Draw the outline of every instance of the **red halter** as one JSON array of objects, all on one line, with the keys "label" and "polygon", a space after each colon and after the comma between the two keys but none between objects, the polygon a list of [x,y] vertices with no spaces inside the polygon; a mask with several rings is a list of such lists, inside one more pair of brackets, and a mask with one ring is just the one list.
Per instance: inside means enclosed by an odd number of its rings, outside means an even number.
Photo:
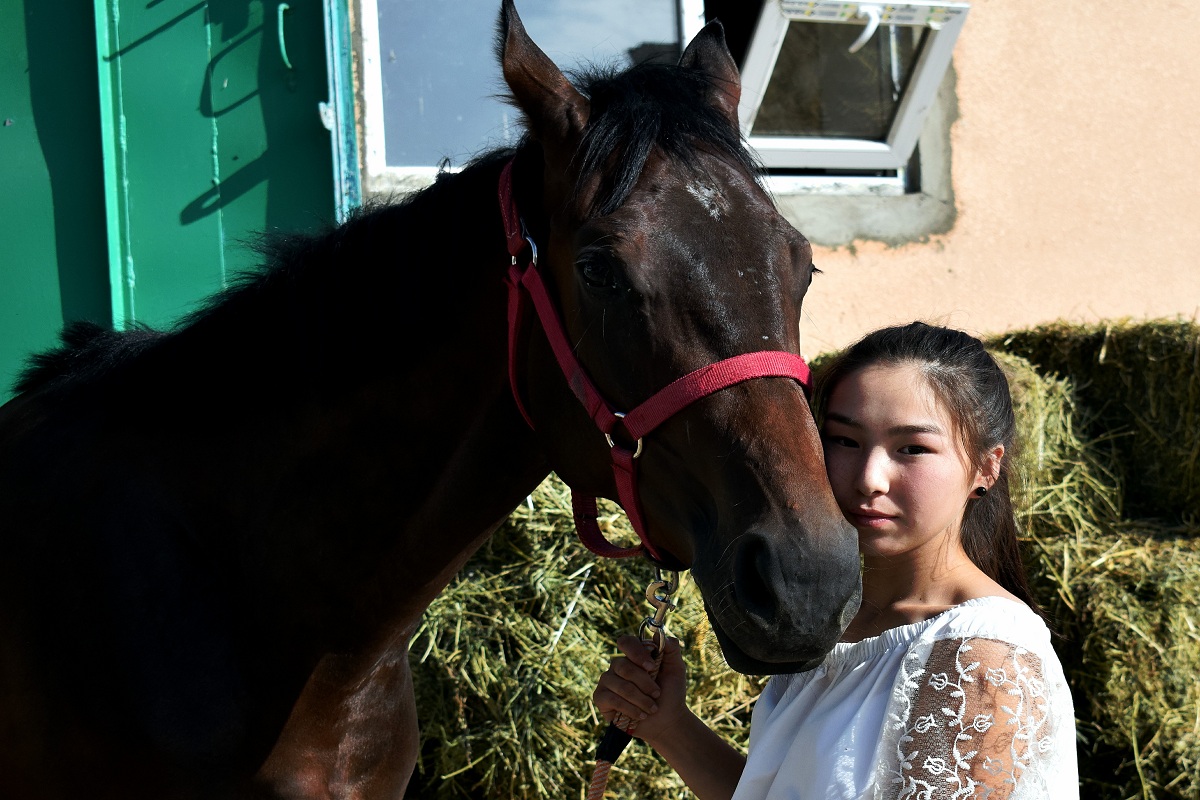
[{"label": "red halter", "polygon": [[[622,549],[608,541],[598,528],[596,498],[572,491],[574,517],[580,540],[596,555],[620,558],[646,553],[659,564],[674,562],[665,560],[648,537],[637,494],[636,467],[646,435],[693,402],[735,384],[758,377],[790,377],[809,392],[810,368],[799,355],[784,351],[764,351],[742,354],[704,366],[672,382],[626,414],[615,411],[603,398],[575,356],[558,315],[537,269],[537,247],[526,233],[512,194],[512,160],[502,170],[499,185],[499,201],[512,264],[505,280],[508,290],[508,355],[509,380],[515,402],[531,428],[535,427],[518,392],[516,377],[517,338],[530,299],[568,384],[609,443],[619,505],[624,509],[643,546]],[[635,444],[632,450],[613,440],[612,434],[618,420]],[[518,257],[527,247],[531,253],[526,266],[519,266]]]}]

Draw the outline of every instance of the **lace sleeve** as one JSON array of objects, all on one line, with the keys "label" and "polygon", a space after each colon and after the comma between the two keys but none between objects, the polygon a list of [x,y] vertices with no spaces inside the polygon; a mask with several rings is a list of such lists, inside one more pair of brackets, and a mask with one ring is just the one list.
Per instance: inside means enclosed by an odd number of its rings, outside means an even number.
[{"label": "lace sleeve", "polygon": [[889,736],[885,736],[877,796],[902,800],[958,800],[969,797],[1002,800],[1049,797],[1048,783],[1054,762],[1054,720],[1040,657],[1016,645],[992,639],[974,638],[935,641],[923,662],[919,653],[906,656],[888,717]]}]

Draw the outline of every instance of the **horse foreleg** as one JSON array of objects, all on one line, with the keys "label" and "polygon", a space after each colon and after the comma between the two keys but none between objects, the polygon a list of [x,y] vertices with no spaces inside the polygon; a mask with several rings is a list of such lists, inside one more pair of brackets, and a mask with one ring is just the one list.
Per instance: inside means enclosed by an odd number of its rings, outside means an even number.
[{"label": "horse foreleg", "polygon": [[356,655],[327,655],[318,663],[291,714],[275,747],[256,777],[256,783],[275,797],[291,800],[399,800],[403,795],[418,756],[418,731],[411,673],[407,659],[407,639],[399,642],[393,640],[376,652]]}]

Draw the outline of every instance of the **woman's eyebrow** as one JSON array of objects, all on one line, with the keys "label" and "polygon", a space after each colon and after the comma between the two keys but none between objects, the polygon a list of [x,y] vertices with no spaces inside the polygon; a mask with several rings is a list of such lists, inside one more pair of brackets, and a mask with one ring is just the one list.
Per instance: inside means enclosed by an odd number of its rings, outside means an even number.
[{"label": "woman's eyebrow", "polygon": [[931,423],[926,423],[922,424],[908,424],[891,427],[888,431],[889,434],[895,435],[934,434],[939,435],[943,434],[943,430],[938,425]]},{"label": "woman's eyebrow", "polygon": [[[936,423],[914,423],[895,426],[888,429],[887,434],[892,435],[903,435],[930,434],[941,435],[945,433]],[[851,417],[834,411],[829,411],[825,415],[827,421],[836,422],[854,428],[861,429],[863,425]]]}]

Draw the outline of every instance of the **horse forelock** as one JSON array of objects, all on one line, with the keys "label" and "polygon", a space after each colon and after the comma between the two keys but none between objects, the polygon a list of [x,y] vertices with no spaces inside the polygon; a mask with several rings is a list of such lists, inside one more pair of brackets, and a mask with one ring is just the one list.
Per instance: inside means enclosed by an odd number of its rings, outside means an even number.
[{"label": "horse forelock", "polygon": [[739,132],[710,100],[712,78],[696,69],[647,62],[622,72],[602,71],[574,75],[575,81],[591,103],[590,115],[576,159],[577,172],[576,199],[584,198],[589,187],[600,187],[587,204],[589,214],[604,216],[618,209],[629,196],[655,148],[689,168],[693,167],[702,148],[724,157],[752,176],[758,174],[758,164],[743,144]]}]

